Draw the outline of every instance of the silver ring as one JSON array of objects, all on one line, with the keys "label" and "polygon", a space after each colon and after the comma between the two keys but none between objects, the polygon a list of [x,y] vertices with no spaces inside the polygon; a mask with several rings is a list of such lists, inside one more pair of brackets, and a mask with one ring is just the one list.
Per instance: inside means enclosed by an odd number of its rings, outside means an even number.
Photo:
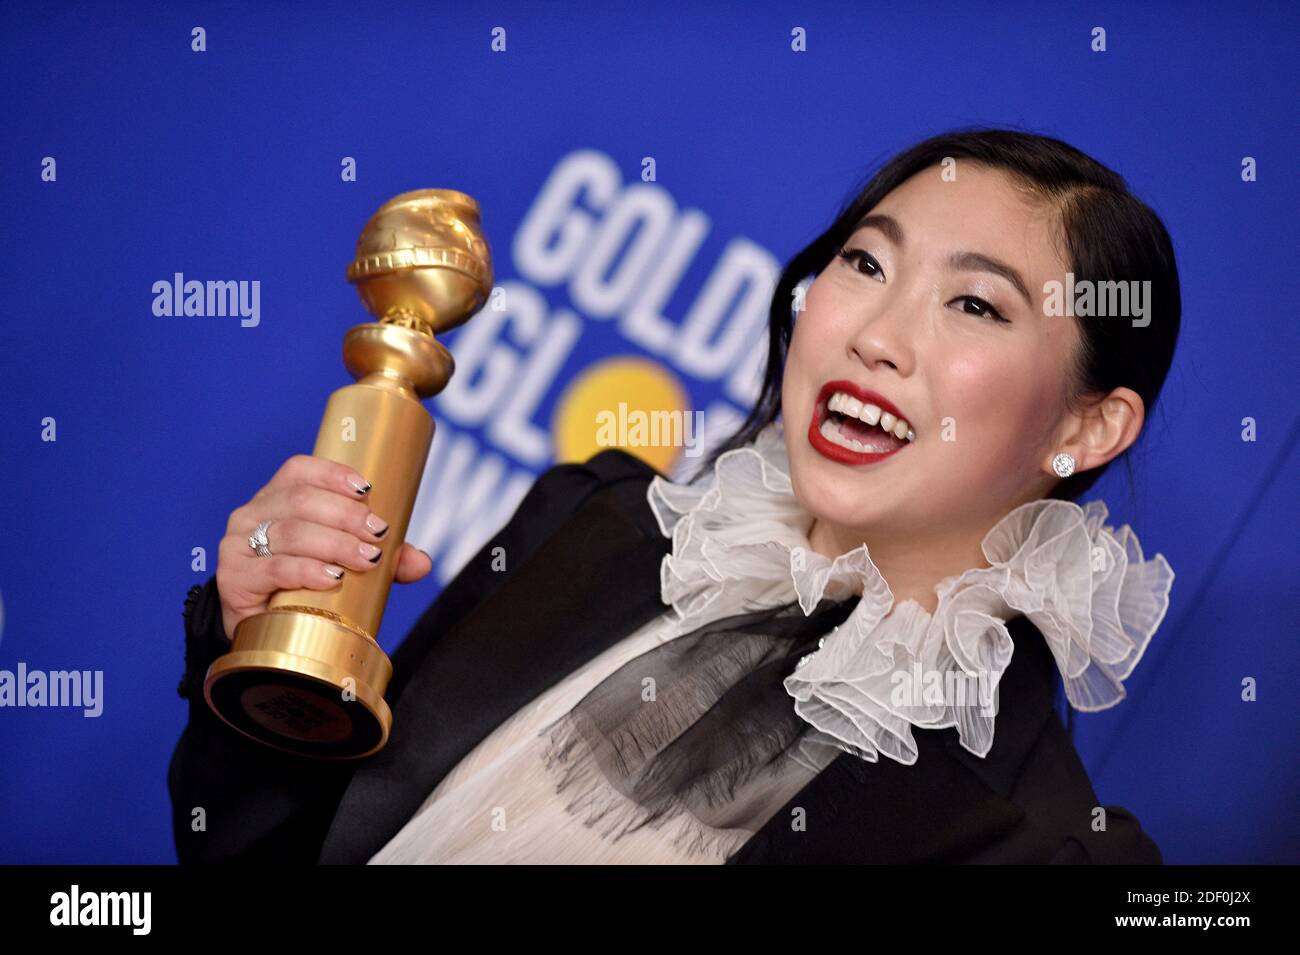
[{"label": "silver ring", "polygon": [[253,534],[248,537],[248,544],[258,557],[268,557],[273,556],[269,546],[267,531],[274,521],[266,519],[258,524]]}]

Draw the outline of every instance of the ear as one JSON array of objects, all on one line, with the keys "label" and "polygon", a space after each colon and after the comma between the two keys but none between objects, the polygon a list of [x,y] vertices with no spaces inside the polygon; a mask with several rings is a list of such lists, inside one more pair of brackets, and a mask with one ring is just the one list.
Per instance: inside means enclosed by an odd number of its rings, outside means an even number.
[{"label": "ear", "polygon": [[1046,473],[1054,474],[1051,461],[1056,454],[1063,451],[1072,455],[1076,462],[1075,473],[1103,466],[1129,448],[1140,434],[1144,422],[1145,406],[1140,396],[1131,389],[1120,387],[1107,394],[1094,396],[1081,407],[1068,413],[1057,434],[1057,441],[1040,464]]}]

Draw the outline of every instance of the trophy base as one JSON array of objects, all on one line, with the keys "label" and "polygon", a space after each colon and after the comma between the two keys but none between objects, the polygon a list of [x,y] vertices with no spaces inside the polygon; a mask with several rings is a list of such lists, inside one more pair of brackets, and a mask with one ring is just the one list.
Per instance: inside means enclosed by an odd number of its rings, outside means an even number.
[{"label": "trophy base", "polygon": [[211,709],[234,729],[265,745],[298,755],[319,758],[350,759],[366,756],[386,745],[393,715],[383,696],[393,669],[387,655],[372,639],[339,621],[307,608],[281,607],[247,618],[237,626],[231,650],[212,663],[204,680],[204,695]]}]

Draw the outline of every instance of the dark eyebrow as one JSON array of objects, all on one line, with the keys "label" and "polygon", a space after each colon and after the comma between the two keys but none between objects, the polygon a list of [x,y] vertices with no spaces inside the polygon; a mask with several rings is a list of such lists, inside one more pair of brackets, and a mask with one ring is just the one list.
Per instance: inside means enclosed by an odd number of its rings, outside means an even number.
[{"label": "dark eyebrow", "polygon": [[887,215],[874,213],[863,216],[859,221],[854,231],[867,227],[874,227],[885,234],[895,245],[903,246],[904,242],[903,232],[900,225],[891,217]]},{"label": "dark eyebrow", "polygon": [[[1031,310],[1034,306],[1026,284],[1018,271],[1009,265],[979,253],[967,251],[951,253],[947,264],[954,269],[970,271],[987,271],[1001,276],[1011,283],[1024,299]],[[859,221],[855,230],[867,227],[873,227],[879,230],[896,245],[900,246],[904,245],[904,237],[902,229],[898,222],[888,215],[873,213],[864,216]]]},{"label": "dark eyebrow", "polygon": [[948,261],[951,268],[972,271],[987,271],[1000,275],[1009,281],[1019,292],[1031,310],[1034,306],[1025,284],[1018,271],[1006,264],[978,253],[968,251],[953,253]]}]

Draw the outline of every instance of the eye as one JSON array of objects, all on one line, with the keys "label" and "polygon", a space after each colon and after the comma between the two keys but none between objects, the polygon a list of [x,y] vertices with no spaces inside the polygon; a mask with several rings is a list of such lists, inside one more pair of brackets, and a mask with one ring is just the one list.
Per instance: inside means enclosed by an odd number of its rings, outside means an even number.
[{"label": "eye", "polygon": [[[838,255],[841,259],[848,263],[850,268],[859,274],[865,275],[883,282],[883,271],[877,261],[868,253],[860,249],[853,249],[845,247],[839,250]],[[864,272],[857,266],[865,261],[874,271]]]},{"label": "eye", "polygon": [[1010,324],[1009,320],[1004,317],[996,308],[984,300],[974,296],[959,296],[952,301],[963,301],[974,304],[981,311],[968,311],[964,313],[988,318],[999,323]]},{"label": "eye", "polygon": [[[875,258],[864,250],[855,248],[843,247],[838,251],[837,256],[848,264],[857,273],[884,282],[883,269]],[[979,297],[967,295],[954,300],[970,303],[976,310],[964,310],[965,314],[988,318],[992,321],[1004,324],[1011,324],[996,307]],[[858,266],[866,264],[870,271],[864,271]]]}]

